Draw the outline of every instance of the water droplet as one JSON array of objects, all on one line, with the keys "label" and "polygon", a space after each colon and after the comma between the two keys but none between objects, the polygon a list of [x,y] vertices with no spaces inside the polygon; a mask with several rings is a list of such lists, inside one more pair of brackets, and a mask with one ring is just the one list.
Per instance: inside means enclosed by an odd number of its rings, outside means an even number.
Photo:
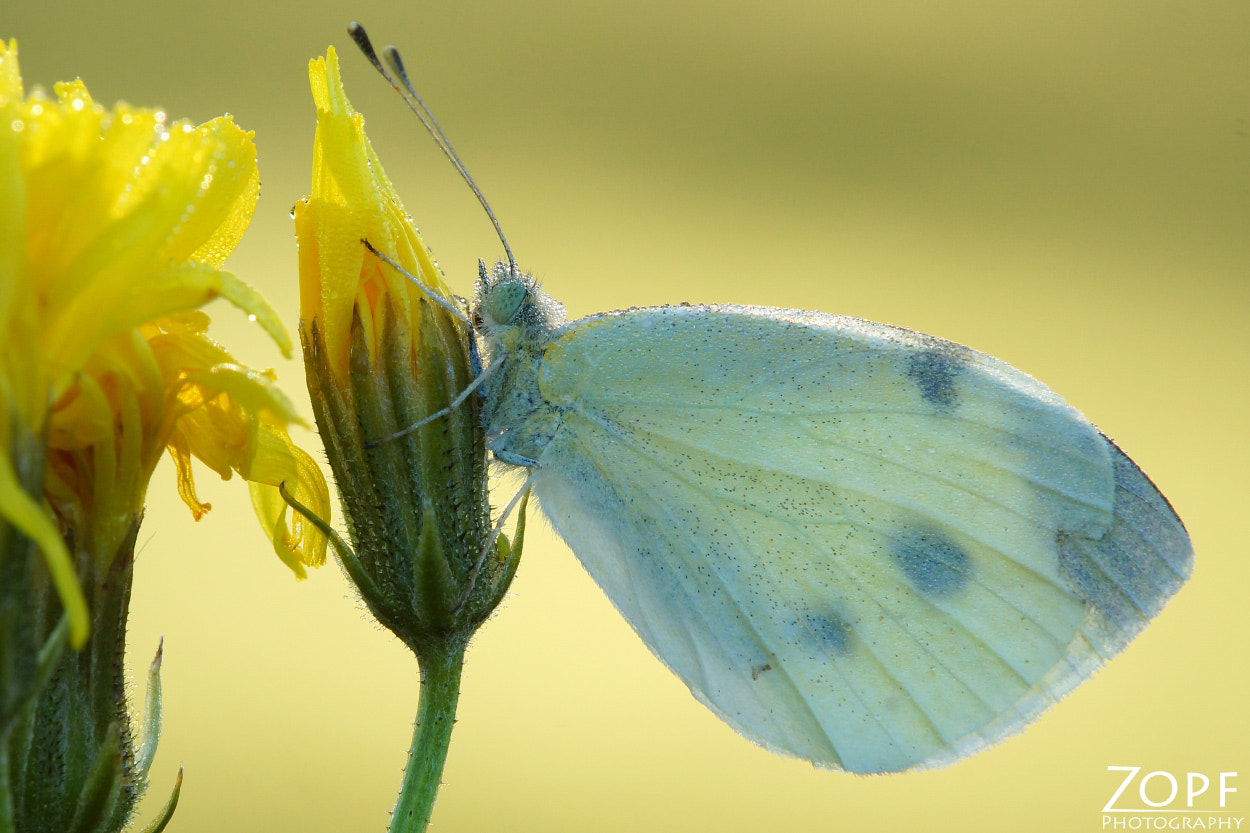
[{"label": "water droplet", "polygon": [[25,124],[23,120],[17,119],[11,122],[11,129],[15,132],[20,132],[24,130]]},{"label": "water droplet", "polygon": [[254,314],[249,314],[248,317],[249,322],[255,323],[257,320],[257,316]]},{"label": "water droplet", "polygon": [[72,109],[76,111],[81,111],[84,109],[85,103],[81,98],[75,98],[71,103]]},{"label": "water droplet", "polygon": [[36,117],[40,116],[43,112],[43,106],[40,104],[34,104],[30,109],[31,115]]}]

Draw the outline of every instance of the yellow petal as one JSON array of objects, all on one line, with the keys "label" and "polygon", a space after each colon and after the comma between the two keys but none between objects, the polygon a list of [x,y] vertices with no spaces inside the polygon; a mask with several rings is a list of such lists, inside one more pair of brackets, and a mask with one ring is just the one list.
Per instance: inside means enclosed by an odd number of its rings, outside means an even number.
[{"label": "yellow petal", "polygon": [[224,298],[262,326],[287,357],[292,349],[290,338],[278,315],[259,292],[233,275],[196,262],[182,262],[159,269],[148,279],[137,278],[122,286],[97,286],[84,293],[77,307],[85,312],[91,299],[108,306],[108,310],[96,306],[96,314],[84,321],[81,315],[64,315],[53,331],[52,337],[74,343],[76,350],[62,350],[62,360],[67,367],[79,366],[99,343],[112,335],[129,330],[158,318],[202,305],[219,297]]},{"label": "yellow petal", "polygon": [[222,281],[222,297],[241,310],[249,314],[275,342],[285,357],[289,358],[292,353],[292,343],[290,337],[276,312],[261,294],[248,284],[240,280],[230,273],[221,271]]},{"label": "yellow petal", "polygon": [[215,119],[196,128],[195,132],[201,141],[195,157],[200,164],[196,171],[201,173],[193,214],[181,226],[163,253],[172,260],[185,258],[220,268],[238,243],[251,220],[259,192],[259,178],[252,132],[243,131],[227,116]]},{"label": "yellow petal", "polygon": [[[324,339],[332,372],[341,380],[347,380],[351,325],[356,314],[365,322],[390,297],[394,308],[412,328],[419,301],[431,292],[451,302],[453,297],[431,255],[413,226],[364,131],[364,118],[354,111],[343,90],[335,51],[331,47],[325,57],[310,62],[310,81],[319,116],[314,151],[312,195],[296,212],[297,235],[301,246],[301,321],[306,328],[316,319]],[[423,289],[367,252],[361,242],[363,238],[391,257],[423,284]],[[367,333],[366,343],[376,352],[376,333]]]},{"label": "yellow petal", "polygon": [[302,423],[291,402],[277,386],[273,376],[238,364],[218,364],[210,368],[188,370],[185,375],[186,381],[210,391],[223,393],[229,396],[234,407],[240,407],[249,414],[265,413],[284,423]]},{"label": "yellow petal", "polygon": [[57,85],[58,101],[30,100],[25,108],[39,124],[21,143],[25,184],[30,280],[42,290],[47,324],[42,342],[55,397],[102,341],[151,317],[223,297],[256,319],[288,356],[292,344],[277,315],[256,291],[232,275],[217,270],[249,222],[259,188],[252,137],[223,117],[196,128],[188,123],[165,124],[163,113],[120,106],[111,114],[94,103],[81,83]]},{"label": "yellow petal", "polygon": [[[18,145],[18,132],[0,122],[0,322],[7,322],[11,313],[12,298],[19,288],[17,277],[22,271],[25,251],[24,240],[25,228],[24,217],[25,189],[22,175]],[[3,85],[4,69],[7,63],[0,52],[0,85]],[[7,107],[0,107],[0,119],[10,121]]]},{"label": "yellow petal", "polygon": [[6,42],[0,40],[0,107],[14,100],[21,100],[24,94],[18,59],[17,41],[12,39]]}]

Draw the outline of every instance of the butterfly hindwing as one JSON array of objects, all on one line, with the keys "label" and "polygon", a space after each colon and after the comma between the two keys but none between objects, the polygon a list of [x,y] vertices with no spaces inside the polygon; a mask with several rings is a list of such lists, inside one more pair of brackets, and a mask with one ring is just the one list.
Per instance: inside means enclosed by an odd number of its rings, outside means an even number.
[{"label": "butterfly hindwing", "polygon": [[561,328],[542,359],[537,382],[558,426],[542,454],[533,488],[555,527],[651,649],[720,717],[764,746],[858,773],[890,771],[951,760],[1016,731],[1126,644],[1184,581],[1191,559],[1183,527],[1147,478],[1076,411],[1033,379],[984,354],[904,330],[816,313],[734,307],[667,307],[596,316]]}]

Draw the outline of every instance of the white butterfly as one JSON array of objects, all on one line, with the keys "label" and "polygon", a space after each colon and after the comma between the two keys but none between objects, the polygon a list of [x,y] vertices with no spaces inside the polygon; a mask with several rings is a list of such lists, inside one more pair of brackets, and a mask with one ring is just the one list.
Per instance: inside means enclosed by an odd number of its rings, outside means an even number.
[{"label": "white butterfly", "polygon": [[563,324],[563,308],[506,263],[479,280],[476,302],[488,365],[484,381],[488,445],[499,461],[532,469],[531,487],[551,523],[647,645],[713,711],[743,735],[770,749],[834,768],[868,774],[942,765],[1017,732],[1128,644],[1192,572],[1192,552],[1184,526],[1148,478],[1082,415],[1036,380],[985,354],[904,329],[812,312],[737,306],[683,306],[625,310]]},{"label": "white butterfly", "polygon": [[813,312],[738,306],[658,307],[602,314],[565,324],[563,308],[517,270],[493,212],[411,84],[393,47],[384,67],[360,26],[350,32],[364,53],[408,103],[477,196],[499,234],[509,261],[481,271],[474,306],[488,366],[453,406],[481,386],[489,447],[499,461],[533,470],[528,482],[551,523],[648,646],[713,711],[743,735],[773,750],[832,768],[869,773],[942,765],[1016,733],[1128,644],[1190,576],[1193,554],[1183,524],[1144,473],[1078,412],[1033,378],[975,350],[899,328]]}]

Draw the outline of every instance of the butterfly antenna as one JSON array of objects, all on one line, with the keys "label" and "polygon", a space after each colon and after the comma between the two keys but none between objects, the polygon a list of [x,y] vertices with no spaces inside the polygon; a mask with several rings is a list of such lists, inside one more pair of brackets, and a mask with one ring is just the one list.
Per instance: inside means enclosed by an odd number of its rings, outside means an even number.
[{"label": "butterfly antenna", "polygon": [[485,211],[498,235],[508,260],[510,270],[514,275],[519,273],[512,252],[493,211],[431,111],[417,93],[409,78],[398,50],[393,46],[384,47],[385,65],[374,48],[363,26],[353,21],[348,28],[349,35],[373,66],[400,95],[468,185]]}]

